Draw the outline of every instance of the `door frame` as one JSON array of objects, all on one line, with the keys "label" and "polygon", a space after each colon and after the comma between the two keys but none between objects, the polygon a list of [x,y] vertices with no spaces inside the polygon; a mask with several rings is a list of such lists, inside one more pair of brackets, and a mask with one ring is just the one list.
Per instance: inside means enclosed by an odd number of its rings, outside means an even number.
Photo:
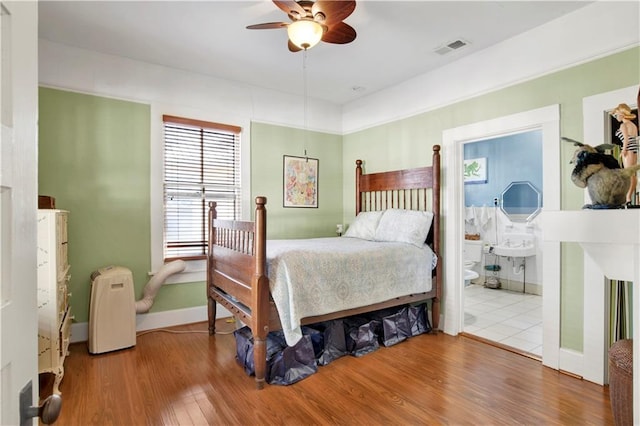
[{"label": "door frame", "polygon": [[[534,129],[541,129],[543,134],[543,209],[560,210],[560,106],[556,104],[540,108],[454,128],[443,131],[443,162],[446,166],[443,188],[444,197],[443,210],[446,237],[444,244],[446,264],[444,277],[447,284],[444,299],[444,322],[443,331],[454,336],[461,332],[464,321],[463,296],[464,204],[463,159],[463,145],[466,143]],[[560,346],[560,243],[543,243],[542,247],[543,279],[543,364],[557,370]],[[556,278],[547,280],[550,273]],[[555,285],[546,285],[551,282]]]}]

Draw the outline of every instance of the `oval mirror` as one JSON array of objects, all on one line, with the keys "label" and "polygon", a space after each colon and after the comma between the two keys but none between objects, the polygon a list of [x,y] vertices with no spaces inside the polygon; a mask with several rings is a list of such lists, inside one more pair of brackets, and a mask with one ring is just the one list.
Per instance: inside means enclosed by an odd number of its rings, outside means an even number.
[{"label": "oval mirror", "polygon": [[529,181],[517,181],[509,184],[504,190],[501,195],[500,204],[501,211],[513,222],[528,222],[534,218],[541,210],[542,201],[541,194]]}]

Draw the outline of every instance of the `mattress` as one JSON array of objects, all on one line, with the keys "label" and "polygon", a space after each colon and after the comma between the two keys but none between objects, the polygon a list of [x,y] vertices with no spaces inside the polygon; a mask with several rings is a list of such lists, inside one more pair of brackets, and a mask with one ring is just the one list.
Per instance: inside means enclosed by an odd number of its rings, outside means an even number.
[{"label": "mattress", "polygon": [[437,261],[435,254],[426,244],[419,248],[411,244],[392,242],[378,242],[354,238],[325,238],[286,240],[267,240],[267,269],[272,297],[278,310],[287,344],[293,346],[302,336],[300,319],[374,304],[398,297],[431,291],[432,271]]}]

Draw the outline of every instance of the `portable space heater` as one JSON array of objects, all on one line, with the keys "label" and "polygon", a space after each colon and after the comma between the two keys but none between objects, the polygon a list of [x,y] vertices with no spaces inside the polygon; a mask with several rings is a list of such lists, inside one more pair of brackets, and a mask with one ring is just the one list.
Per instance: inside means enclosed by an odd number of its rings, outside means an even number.
[{"label": "portable space heater", "polygon": [[118,266],[110,266],[96,270],[91,275],[91,289],[88,348],[90,353],[97,354],[131,347],[136,345],[135,305],[132,272],[128,269]]}]

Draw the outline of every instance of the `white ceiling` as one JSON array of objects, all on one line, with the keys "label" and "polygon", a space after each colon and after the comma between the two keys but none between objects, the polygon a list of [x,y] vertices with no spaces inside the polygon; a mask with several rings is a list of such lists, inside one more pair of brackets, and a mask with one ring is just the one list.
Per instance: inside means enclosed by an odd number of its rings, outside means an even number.
[{"label": "white ceiling", "polygon": [[[50,41],[199,73],[254,86],[302,95],[304,91],[303,52],[291,53],[287,48],[286,29],[246,30],[247,25],[269,22],[289,22],[288,17],[269,0],[251,1],[60,1],[40,0],[39,5],[39,37]],[[321,43],[307,52],[308,96],[343,104],[443,66],[460,58],[491,46],[589,4],[583,1],[386,1],[364,0],[358,2],[355,12],[344,20],[358,31],[355,42],[344,45]],[[464,39],[470,45],[443,55],[435,53],[436,49],[457,39]]]}]

